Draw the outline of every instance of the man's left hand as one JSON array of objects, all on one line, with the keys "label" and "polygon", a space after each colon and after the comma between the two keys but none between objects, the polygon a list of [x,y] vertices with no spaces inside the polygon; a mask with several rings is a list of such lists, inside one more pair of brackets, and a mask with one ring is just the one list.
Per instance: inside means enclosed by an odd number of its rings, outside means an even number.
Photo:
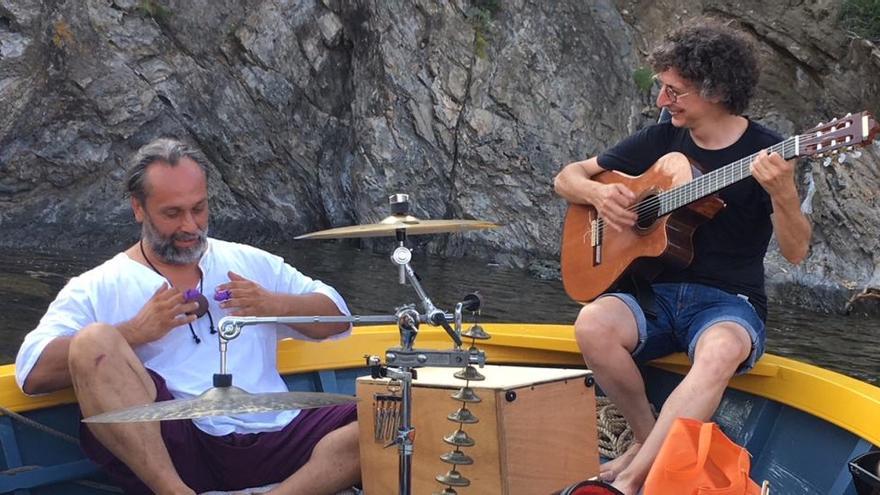
[{"label": "man's left hand", "polygon": [[280,310],[277,306],[276,295],[256,283],[229,270],[228,275],[230,282],[217,286],[217,292],[226,291],[229,297],[224,301],[220,302],[220,306],[232,316],[280,316]]},{"label": "man's left hand", "polygon": [[768,153],[769,150],[765,150],[757,154],[757,155],[750,168],[753,176],[764,189],[772,196],[776,196],[781,193],[796,193],[796,189],[794,185],[794,160],[788,161],[784,160],[780,154],[776,152]]}]

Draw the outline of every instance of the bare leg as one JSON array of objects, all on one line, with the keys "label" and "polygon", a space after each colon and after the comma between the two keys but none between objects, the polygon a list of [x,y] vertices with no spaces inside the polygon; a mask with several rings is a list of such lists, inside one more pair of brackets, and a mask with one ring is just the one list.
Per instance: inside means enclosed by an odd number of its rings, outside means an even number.
[{"label": "bare leg", "polygon": [[666,436],[675,418],[684,417],[707,421],[717,408],[726,386],[738,367],[747,357],[751,349],[751,342],[745,329],[733,322],[722,322],[712,327],[701,336],[695,352],[694,364],[686,376],[668,397],[650,434],[629,464],[616,478],[613,485],[626,495],[635,495],[642,486]]},{"label": "bare leg", "polygon": [[[83,415],[87,417],[107,411],[154,402],[156,395],[155,385],[140,361],[116,328],[105,324],[93,324],[82,329],[71,341],[69,357],[69,363],[73,384]],[[193,494],[177,474],[161,436],[159,422],[146,423],[114,424],[88,424],[89,429],[105,447],[128,466],[153,492],[161,494]]]},{"label": "bare leg", "polygon": [[331,432],[318,442],[308,462],[297,471],[269,493],[276,495],[291,494],[331,495],[348,488],[360,481],[360,468],[358,444],[358,427],[356,421]]},{"label": "bare leg", "polygon": [[602,389],[626,419],[633,430],[635,442],[626,453],[600,467],[600,479],[611,480],[622,472],[637,453],[642,443],[647,439],[654,424],[654,419],[646,394],[641,374],[631,355],[638,342],[638,331],[635,317],[624,302],[614,297],[604,297],[582,308],[575,325],[575,336],[586,363],[593,371]]}]

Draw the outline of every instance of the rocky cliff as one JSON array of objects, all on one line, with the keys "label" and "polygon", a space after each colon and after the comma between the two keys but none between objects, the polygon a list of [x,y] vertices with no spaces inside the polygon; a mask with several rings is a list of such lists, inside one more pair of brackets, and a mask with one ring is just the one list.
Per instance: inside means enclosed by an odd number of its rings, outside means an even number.
[{"label": "rocky cliff", "polygon": [[[120,186],[126,159],[138,146],[159,135],[178,135],[198,143],[212,161],[213,233],[230,239],[282,240],[317,229],[375,221],[387,215],[386,196],[394,192],[409,192],[420,218],[482,218],[504,224],[504,228],[433,239],[425,248],[444,255],[480,256],[504,263],[542,268],[556,261],[564,204],[552,193],[552,177],[564,163],[592,155],[656,117],[652,94],[637,85],[634,76],[652,42],[692,16],[707,13],[735,22],[757,38],[765,68],[758,95],[748,114],[788,135],[850,111],[880,110],[880,49],[838,27],[836,0],[767,3],[722,1],[500,0],[270,0],[255,2],[240,0],[100,0],[64,1],[0,0],[0,245],[65,247],[117,242],[121,233],[136,235]],[[811,189],[815,235],[811,255],[801,267],[792,267],[771,251],[768,275],[775,297],[839,310],[854,291],[880,285],[877,197],[880,151],[871,147],[841,164],[804,161],[799,176],[805,194]]]}]

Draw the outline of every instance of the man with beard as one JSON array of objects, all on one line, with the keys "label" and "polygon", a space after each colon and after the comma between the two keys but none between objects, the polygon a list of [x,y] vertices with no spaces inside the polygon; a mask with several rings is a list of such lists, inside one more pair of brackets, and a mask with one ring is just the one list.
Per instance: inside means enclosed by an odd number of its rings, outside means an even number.
[{"label": "man with beard", "polygon": [[[98,267],[72,279],[57,296],[35,330],[27,335],[16,360],[16,379],[26,394],[39,394],[73,386],[84,417],[155,401],[193,397],[210,388],[220,360],[214,321],[219,314],[262,316],[335,315],[349,314],[344,301],[334,289],[295,270],[278,257],[252,247],[208,238],[208,161],[201,152],[175,139],[159,139],[139,149],[127,176],[127,189],[136,220],[143,226],[141,240]],[[360,477],[354,405],[157,423],[93,424],[81,428],[82,449],[129,493],[193,494],[212,490],[231,490],[280,483],[272,493],[333,494],[356,483]],[[249,326],[229,347],[228,366],[235,374],[235,385],[255,394],[288,391],[276,368],[276,340],[287,337],[315,340],[348,334],[348,324],[264,325]],[[198,297],[210,290],[215,297]]]}]

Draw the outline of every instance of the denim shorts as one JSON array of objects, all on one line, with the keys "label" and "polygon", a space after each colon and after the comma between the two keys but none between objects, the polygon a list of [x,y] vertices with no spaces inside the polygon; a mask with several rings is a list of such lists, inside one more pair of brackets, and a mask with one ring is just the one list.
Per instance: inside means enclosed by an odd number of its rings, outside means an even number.
[{"label": "denim shorts", "polygon": [[748,332],[752,345],[750,354],[737,370],[738,375],[751,369],[764,352],[766,335],[764,323],[746,296],[732,294],[716,288],[700,284],[678,283],[653,284],[656,318],[648,319],[633,295],[626,293],[609,293],[600,297],[615,297],[627,304],[637,320],[639,336],[638,344],[632,354],[637,362],[642,363],[677,352],[686,352],[692,363],[697,342],[702,333],[713,325],[722,322],[733,322],[743,327]]}]

